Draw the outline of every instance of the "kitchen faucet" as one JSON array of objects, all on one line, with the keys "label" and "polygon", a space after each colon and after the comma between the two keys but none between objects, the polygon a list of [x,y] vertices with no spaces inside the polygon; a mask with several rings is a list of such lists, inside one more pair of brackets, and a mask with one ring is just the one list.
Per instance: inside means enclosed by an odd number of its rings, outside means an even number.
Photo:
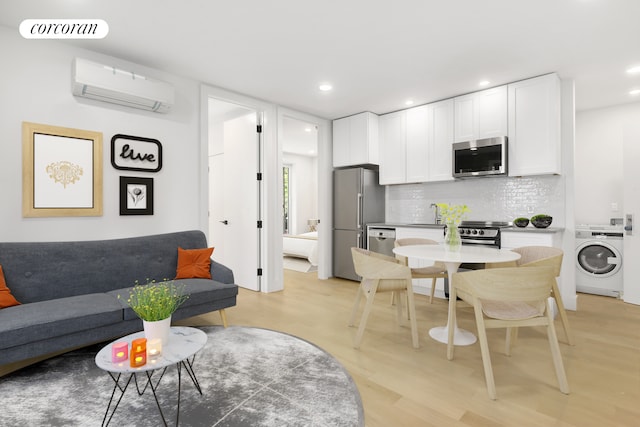
[{"label": "kitchen faucet", "polygon": [[436,203],[432,203],[430,206],[430,207],[435,209],[434,214],[434,216],[435,224],[441,224],[441,219],[439,207]]}]

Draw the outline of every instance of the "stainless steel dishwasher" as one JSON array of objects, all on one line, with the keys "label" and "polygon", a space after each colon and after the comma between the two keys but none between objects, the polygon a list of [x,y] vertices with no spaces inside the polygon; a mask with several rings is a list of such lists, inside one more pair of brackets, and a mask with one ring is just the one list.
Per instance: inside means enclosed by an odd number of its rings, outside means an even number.
[{"label": "stainless steel dishwasher", "polygon": [[393,250],[396,238],[396,231],[394,227],[376,226],[368,226],[368,250],[379,253],[391,256],[394,256]]}]

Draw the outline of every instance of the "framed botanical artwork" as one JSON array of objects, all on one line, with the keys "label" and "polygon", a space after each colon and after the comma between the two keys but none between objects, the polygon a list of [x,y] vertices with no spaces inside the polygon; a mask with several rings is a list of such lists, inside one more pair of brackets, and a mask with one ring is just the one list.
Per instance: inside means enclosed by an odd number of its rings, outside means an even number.
[{"label": "framed botanical artwork", "polygon": [[153,178],[145,178],[120,176],[120,215],[153,215],[154,211],[153,204]]},{"label": "framed botanical artwork", "polygon": [[119,134],[115,134],[111,140],[111,164],[115,169],[151,172],[157,172],[161,170],[162,166],[162,145],[158,140],[149,138]]},{"label": "framed botanical artwork", "polygon": [[102,134],[99,132],[24,122],[22,126],[23,152],[23,217],[32,217],[101,216],[103,212]]}]

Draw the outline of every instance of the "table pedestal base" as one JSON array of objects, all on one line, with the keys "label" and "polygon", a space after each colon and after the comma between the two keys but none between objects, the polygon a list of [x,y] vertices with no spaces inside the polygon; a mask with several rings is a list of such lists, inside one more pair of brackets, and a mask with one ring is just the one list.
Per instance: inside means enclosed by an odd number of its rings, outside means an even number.
[{"label": "table pedestal base", "polygon": [[[475,335],[470,332],[456,327],[454,331],[454,345],[464,346],[465,345],[470,345],[475,343],[477,339]],[[442,343],[447,344],[448,342],[448,326],[442,326],[430,329],[429,334],[433,339]]]}]

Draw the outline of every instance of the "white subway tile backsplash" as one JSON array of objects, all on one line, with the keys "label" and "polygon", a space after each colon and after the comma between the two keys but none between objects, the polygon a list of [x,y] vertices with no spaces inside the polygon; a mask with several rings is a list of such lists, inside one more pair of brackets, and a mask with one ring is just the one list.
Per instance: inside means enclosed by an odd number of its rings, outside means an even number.
[{"label": "white subway tile backsplash", "polygon": [[465,219],[473,220],[513,221],[516,217],[528,217],[543,213],[553,216],[553,227],[564,227],[565,205],[565,177],[553,175],[516,178],[504,177],[459,180],[448,182],[395,185],[386,187],[386,223],[433,223],[434,209],[429,206],[433,203],[466,204],[470,209]]}]

